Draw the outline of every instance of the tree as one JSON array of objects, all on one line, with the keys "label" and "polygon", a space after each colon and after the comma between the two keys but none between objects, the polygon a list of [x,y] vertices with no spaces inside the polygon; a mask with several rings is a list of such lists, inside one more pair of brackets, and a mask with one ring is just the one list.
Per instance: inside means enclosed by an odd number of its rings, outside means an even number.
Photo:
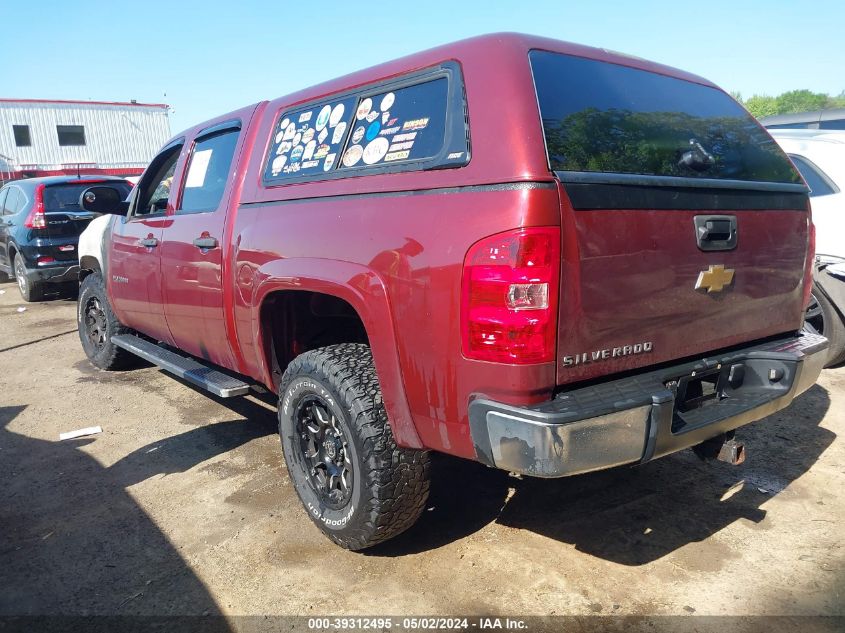
[{"label": "tree", "polygon": [[798,89],[785,92],[777,96],[761,95],[756,94],[744,101],[739,93],[733,93],[734,97],[743,104],[755,117],[759,118],[781,114],[797,113],[832,108],[840,108],[845,107],[845,91],[836,96],[831,96],[824,93],[815,93],[806,89]]},{"label": "tree", "polygon": [[745,106],[754,117],[759,118],[767,116],[771,116],[779,113],[777,99],[773,97],[765,95],[754,95],[744,102]]},{"label": "tree", "polygon": [[818,110],[826,108],[830,98],[828,95],[821,93],[814,93],[808,90],[805,89],[801,90],[794,90],[783,93],[777,97],[777,108],[779,114],[786,114]]}]

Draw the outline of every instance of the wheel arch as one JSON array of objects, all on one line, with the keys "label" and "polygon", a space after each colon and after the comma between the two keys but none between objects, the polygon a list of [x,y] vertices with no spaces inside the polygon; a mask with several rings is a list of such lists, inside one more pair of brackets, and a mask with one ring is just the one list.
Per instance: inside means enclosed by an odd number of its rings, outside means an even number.
[{"label": "wheel arch", "polygon": [[95,273],[103,274],[99,260],[95,257],[91,255],[84,255],[80,257],[80,267],[79,278],[80,282],[89,275]]},{"label": "wheel arch", "polygon": [[415,448],[423,447],[413,423],[404,387],[389,299],[383,282],[374,271],[358,264],[330,260],[304,259],[276,260],[265,264],[255,273],[253,286],[252,317],[252,332],[254,348],[260,351],[260,368],[265,384],[276,387],[279,374],[274,375],[273,366],[276,356],[272,315],[276,307],[297,301],[292,297],[326,300],[336,306],[347,305],[351,311],[350,317],[358,320],[371,350],[385,406],[395,439],[400,446]]},{"label": "wheel arch", "polygon": [[15,255],[19,252],[19,250],[14,242],[10,241],[7,247],[7,257],[9,264],[10,270],[14,275],[14,259]]}]

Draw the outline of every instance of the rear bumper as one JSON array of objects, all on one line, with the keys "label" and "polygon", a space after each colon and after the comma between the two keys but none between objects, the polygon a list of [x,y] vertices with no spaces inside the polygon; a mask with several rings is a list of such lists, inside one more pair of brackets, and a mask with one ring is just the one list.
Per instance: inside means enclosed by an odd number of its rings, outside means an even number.
[{"label": "rear bumper", "polygon": [[26,273],[27,278],[30,282],[41,283],[61,283],[65,282],[78,281],[80,268],[78,264],[75,263],[70,265],[64,265],[41,267],[34,269],[27,268]]},{"label": "rear bumper", "polygon": [[[549,402],[529,407],[515,407],[479,397],[471,402],[469,409],[470,429],[478,460],[490,466],[537,477],[560,477],[623,465],[641,463],[697,444],[781,410],[816,382],[826,359],[827,340],[821,336],[802,332],[796,335],[624,378],[609,381],[562,393]],[[707,372],[717,376],[724,387],[724,397],[707,405],[684,412],[675,407],[676,391],[673,381]]]}]

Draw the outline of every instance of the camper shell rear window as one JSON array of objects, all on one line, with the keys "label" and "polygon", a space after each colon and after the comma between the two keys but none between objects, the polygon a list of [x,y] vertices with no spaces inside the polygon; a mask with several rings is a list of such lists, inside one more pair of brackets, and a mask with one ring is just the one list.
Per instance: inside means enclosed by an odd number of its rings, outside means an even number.
[{"label": "camper shell rear window", "polygon": [[270,141],[263,182],[269,185],[337,178],[364,174],[464,166],[470,158],[462,80],[457,64],[450,62],[432,69],[284,111],[278,115]]},{"label": "camper shell rear window", "polygon": [[697,181],[713,180],[800,184],[800,177],[782,150],[745,109],[719,89],[688,81],[617,64],[533,49],[529,55],[544,132],[550,168],[563,180],[587,180],[599,174],[620,174],[690,179]]}]

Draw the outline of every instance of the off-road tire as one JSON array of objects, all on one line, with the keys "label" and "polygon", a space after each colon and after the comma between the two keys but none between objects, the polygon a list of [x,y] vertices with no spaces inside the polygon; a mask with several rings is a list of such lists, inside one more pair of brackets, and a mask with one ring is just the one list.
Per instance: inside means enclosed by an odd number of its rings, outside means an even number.
[{"label": "off-road tire", "polygon": [[28,279],[25,274],[25,263],[20,253],[16,253],[14,259],[14,267],[15,275],[22,298],[27,302],[37,302],[42,300],[44,287],[43,283],[35,282]]},{"label": "off-road tire", "polygon": [[[347,549],[360,550],[384,542],[411,527],[421,515],[428,497],[430,457],[428,452],[397,447],[389,425],[370,349],[365,344],[338,344],[317,349],[302,354],[292,361],[285,372],[279,388],[279,432],[288,472],[298,495],[311,519],[330,540]],[[351,498],[336,510],[323,503],[305,463],[297,417],[305,403],[314,398],[323,398],[348,444],[346,449],[351,465]]]},{"label": "off-road tire", "polygon": [[[133,332],[120,323],[114,314],[109,303],[102,276],[98,273],[92,273],[85,277],[80,287],[77,302],[77,320],[79,337],[83,348],[87,356],[93,365],[104,370],[114,370],[123,369],[133,366],[137,361],[137,357],[125,350],[111,343],[111,336]],[[89,302],[96,299],[102,311],[104,339],[102,346],[97,347],[89,335],[85,319]]]},{"label": "off-road tire", "polygon": [[828,356],[824,367],[832,367],[845,362],[845,323],[842,316],[824,293],[815,285],[813,291],[813,296],[817,301],[822,313],[823,323],[822,334],[829,340]]}]

